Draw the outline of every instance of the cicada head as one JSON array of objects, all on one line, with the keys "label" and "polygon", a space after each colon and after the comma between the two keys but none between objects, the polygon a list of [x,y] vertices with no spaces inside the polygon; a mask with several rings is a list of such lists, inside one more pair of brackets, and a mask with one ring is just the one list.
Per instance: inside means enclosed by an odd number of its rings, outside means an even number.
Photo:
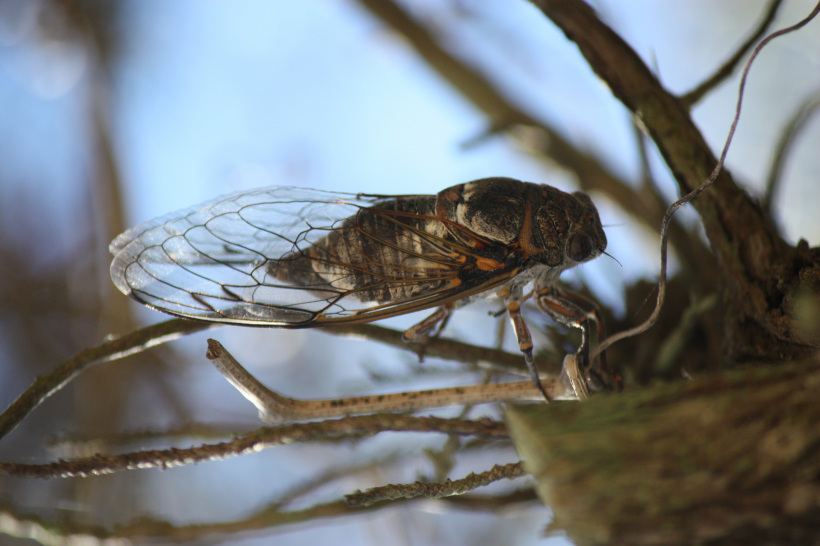
[{"label": "cicada head", "polygon": [[578,206],[570,207],[575,217],[571,219],[565,249],[565,256],[571,261],[570,266],[589,261],[601,255],[607,247],[607,240],[596,208],[589,196],[582,192],[573,192],[572,194]]},{"label": "cicada head", "polygon": [[540,185],[540,202],[534,212],[531,236],[531,247],[538,250],[530,254],[535,262],[548,266],[556,276],[565,270],[598,257],[605,250],[607,242],[597,211],[589,196],[581,192],[567,193],[546,185]]}]

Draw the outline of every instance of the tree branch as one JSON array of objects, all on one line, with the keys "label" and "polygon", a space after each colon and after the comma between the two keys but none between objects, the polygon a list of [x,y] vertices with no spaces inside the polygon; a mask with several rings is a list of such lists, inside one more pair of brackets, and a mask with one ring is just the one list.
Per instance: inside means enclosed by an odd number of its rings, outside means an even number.
[{"label": "tree branch", "polygon": [[[806,354],[808,348],[793,318],[780,305],[798,282],[795,272],[806,260],[780,238],[775,228],[757,204],[737,186],[728,172],[723,170],[712,187],[692,202],[700,216],[735,305],[740,312],[736,321],[748,316],[762,327],[761,333],[779,341],[780,354]],[[632,49],[614,32],[597,18],[593,10],[581,0],[532,0],[577,46],[591,67],[625,106],[641,119],[677,181],[682,194],[688,194],[709,177],[717,161],[680,100],[668,93]],[[744,346],[737,351],[749,350]]]},{"label": "tree branch", "polygon": [[[270,424],[293,420],[305,420],[375,412],[396,411],[413,412],[431,408],[513,400],[538,400],[544,395],[530,380],[518,382],[494,383],[385,394],[366,395],[357,397],[317,400],[302,400],[288,397],[267,388],[251,374],[216,340],[209,339],[206,356],[230,383],[259,410],[260,419]],[[543,387],[552,400],[576,400],[576,394],[559,375],[542,379]]]}]

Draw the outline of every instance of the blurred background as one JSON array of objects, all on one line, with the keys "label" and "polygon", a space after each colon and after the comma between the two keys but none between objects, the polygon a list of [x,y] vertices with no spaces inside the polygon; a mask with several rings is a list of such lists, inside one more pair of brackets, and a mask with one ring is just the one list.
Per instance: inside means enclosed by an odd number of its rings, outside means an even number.
[{"label": "blurred background", "polygon": [[[272,184],[351,192],[432,194],[454,184],[489,176],[506,176],[590,192],[598,207],[615,261],[604,257],[565,274],[563,281],[602,303],[612,332],[638,321],[657,276],[659,215],[677,196],[677,187],[656,152],[562,34],[524,0],[312,0],[305,2],[202,0],[0,0],[0,402],[5,408],[39,376],[85,347],[168,318],[129,301],[109,281],[107,244],[127,227],[228,193]],[[207,543],[267,544],[274,533],[278,544],[528,544],[538,542],[551,514],[533,498],[527,478],[486,487],[473,502],[415,501],[360,514],[317,509],[358,488],[464,475],[517,459],[509,443],[451,445],[440,435],[384,434],[358,443],[290,445],[235,459],[161,471],[141,470],[100,477],[44,481],[0,478],[0,504],[13,518],[37,514],[57,527],[18,526],[18,534],[41,533],[43,543],[56,544],[65,530],[160,520],[190,530],[189,539]],[[195,335],[88,371],[37,409],[0,444],[2,461],[45,462],[106,446],[59,443],[61,438],[106,438],[120,442],[114,450],[183,446],[259,426],[254,409],[204,359],[206,337],[216,337],[267,386],[299,398],[319,398],[481,382],[483,374],[431,358],[422,363],[410,352],[318,332],[225,328]],[[820,28],[816,20],[802,31],[777,40],[764,50],[751,72],[742,118],[726,164],[738,182],[768,207],[787,241],[820,245],[820,116],[811,117],[820,88]],[[771,2],[755,0],[598,1],[592,4],[674,93],[687,93],[707,77],[750,35]],[[714,268],[695,213],[684,208],[674,234],[672,308],[652,336],[615,353],[611,360],[632,385],[699,371],[709,356],[720,355],[720,305]],[[489,315],[499,303],[483,302],[458,311],[443,335],[515,352],[514,339]],[[735,111],[737,74],[693,106],[693,116],[718,155]],[[544,357],[560,359],[568,337],[535,313],[529,315]],[[812,10],[810,0],[785,0],[777,12],[772,30],[792,24]],[[188,424],[209,425],[175,438],[117,438],[122,431],[166,431]],[[797,130],[778,168],[775,160],[785,129],[797,119]],[[389,327],[406,328],[422,317],[413,315],[385,321]],[[296,515],[252,519],[269,507]],[[33,545],[32,540],[0,535],[0,544]],[[501,415],[497,407],[475,408],[469,416]],[[222,522],[220,529],[189,527]],[[456,417],[458,408],[433,413]]]}]

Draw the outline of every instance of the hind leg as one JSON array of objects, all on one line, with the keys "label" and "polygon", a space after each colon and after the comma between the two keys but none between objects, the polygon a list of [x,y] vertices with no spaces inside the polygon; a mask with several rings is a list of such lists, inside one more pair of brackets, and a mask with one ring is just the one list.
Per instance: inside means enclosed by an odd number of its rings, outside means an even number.
[{"label": "hind leg", "polygon": [[452,312],[455,307],[455,303],[450,303],[436,309],[436,311],[420,322],[406,330],[403,334],[403,340],[406,342],[413,342],[421,344],[418,354],[420,363],[423,360],[424,354],[428,342],[431,336],[429,334],[434,328],[436,331],[432,337],[436,337],[440,334],[448,322]]}]

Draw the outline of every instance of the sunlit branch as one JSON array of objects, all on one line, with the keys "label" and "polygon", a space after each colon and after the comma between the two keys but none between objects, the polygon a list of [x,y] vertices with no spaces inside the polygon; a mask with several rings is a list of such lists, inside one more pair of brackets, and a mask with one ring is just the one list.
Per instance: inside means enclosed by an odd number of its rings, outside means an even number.
[{"label": "sunlit branch", "polygon": [[324,421],[268,427],[239,436],[228,442],[202,445],[184,449],[149,450],[117,455],[88,457],[74,460],[43,464],[0,463],[0,475],[27,478],[83,477],[91,475],[103,475],[121,471],[148,468],[165,468],[228,458],[259,451],[266,448],[284,444],[308,442],[354,434],[374,435],[386,431],[411,432],[430,432],[497,437],[502,438],[507,436],[505,424],[487,419],[471,421],[387,414],[377,414]]},{"label": "sunlit branch", "polygon": [[247,423],[221,424],[193,423],[187,423],[176,427],[165,429],[146,429],[134,430],[98,436],[79,436],[65,435],[47,441],[46,446],[52,455],[61,458],[75,458],[98,453],[104,453],[130,445],[154,441],[168,442],[189,439],[207,440],[224,439],[233,436],[238,431],[246,430],[250,428]]}]

